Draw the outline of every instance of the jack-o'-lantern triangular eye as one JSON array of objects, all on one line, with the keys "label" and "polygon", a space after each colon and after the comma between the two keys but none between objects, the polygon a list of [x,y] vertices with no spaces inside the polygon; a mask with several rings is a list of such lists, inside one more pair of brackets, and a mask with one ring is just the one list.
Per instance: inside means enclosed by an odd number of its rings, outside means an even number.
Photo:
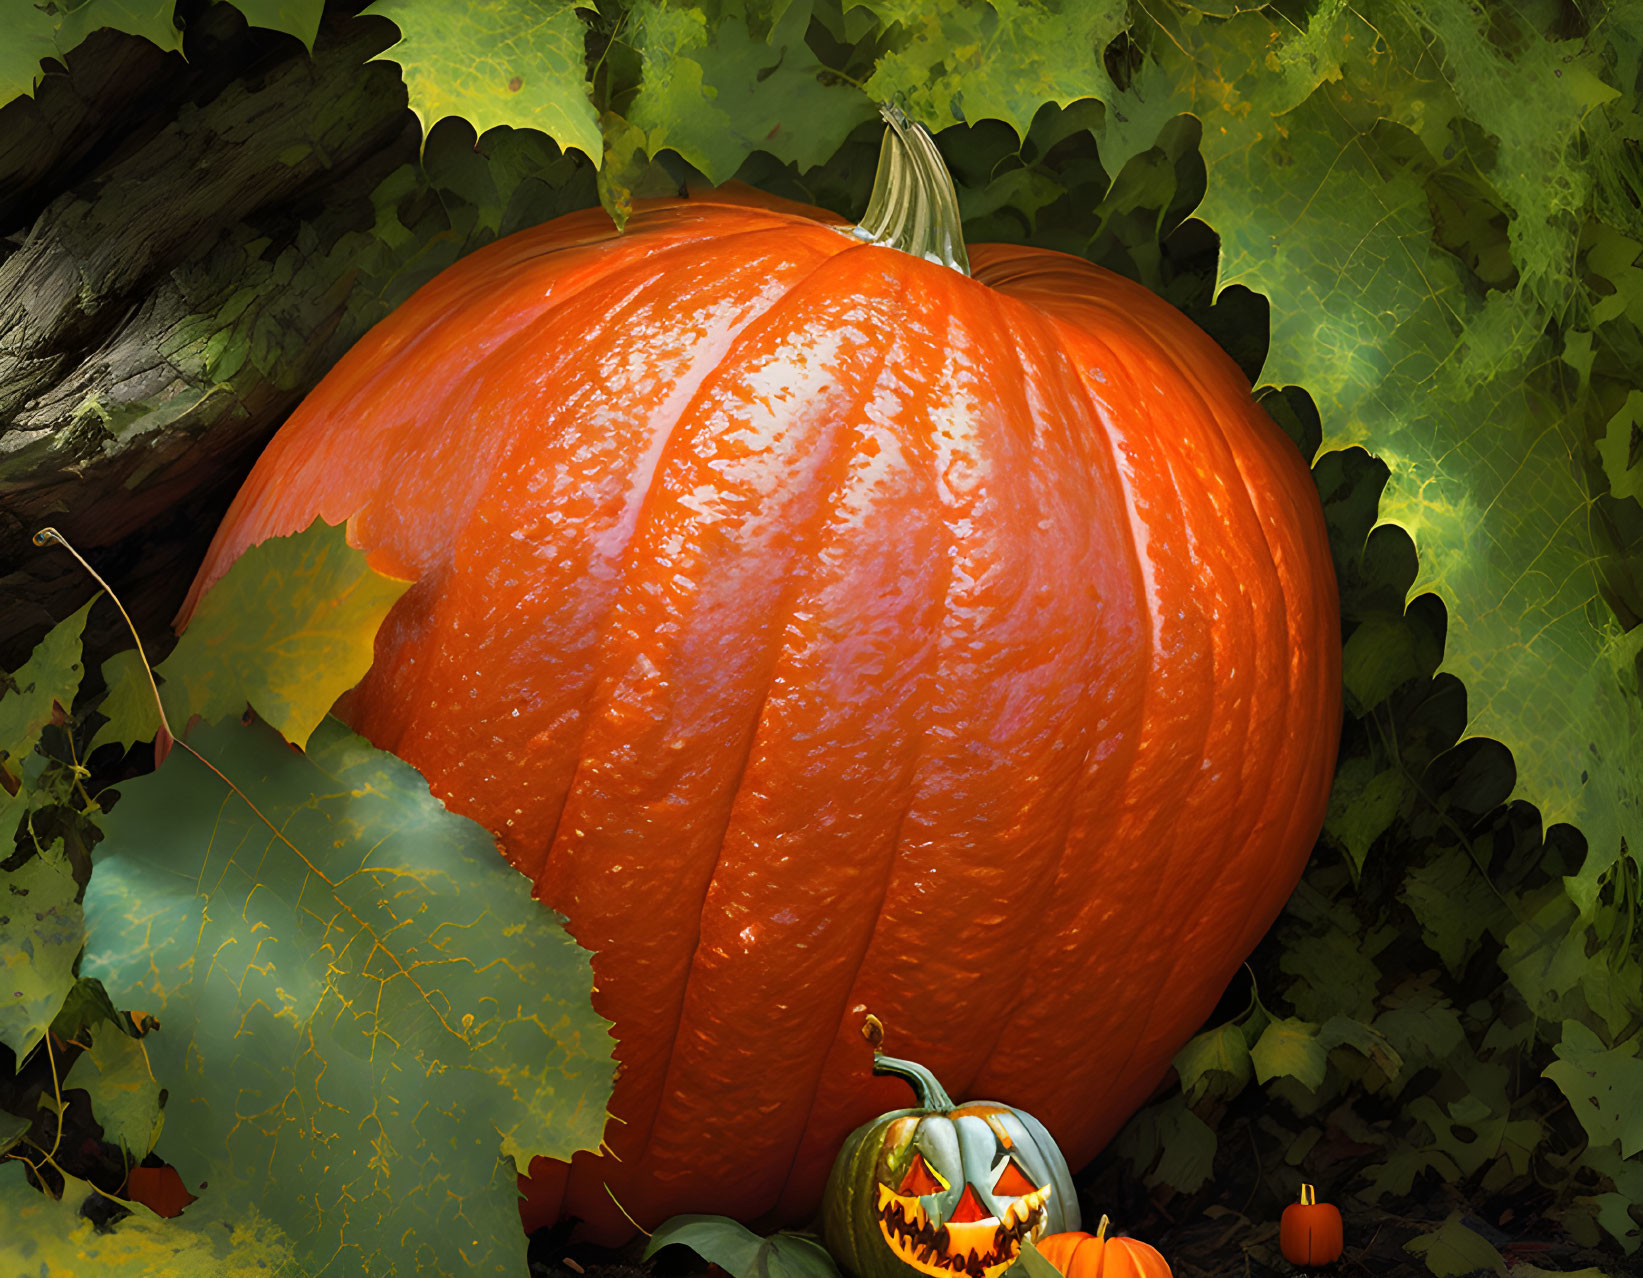
[{"label": "jack-o'-lantern triangular eye", "polygon": [[947,1183],[934,1174],[924,1161],[922,1154],[915,1151],[914,1157],[907,1169],[897,1190],[900,1195],[908,1197],[941,1193],[948,1188]]},{"label": "jack-o'-lantern triangular eye", "polygon": [[1002,1197],[1020,1197],[1034,1192],[1038,1188],[1017,1164],[1014,1158],[1009,1158],[994,1187],[994,1193]]}]

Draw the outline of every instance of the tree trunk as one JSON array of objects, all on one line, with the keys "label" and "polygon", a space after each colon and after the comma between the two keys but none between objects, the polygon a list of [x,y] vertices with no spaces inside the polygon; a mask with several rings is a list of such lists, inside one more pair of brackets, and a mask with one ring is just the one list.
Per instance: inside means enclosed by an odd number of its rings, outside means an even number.
[{"label": "tree trunk", "polygon": [[[507,174],[494,180],[500,207],[477,210],[430,178],[418,156],[422,138],[394,64],[366,61],[394,41],[393,26],[378,18],[328,17],[311,58],[294,39],[247,27],[230,5],[200,5],[189,26],[186,63],[137,38],[102,31],[70,56],[68,73],[47,74],[36,95],[0,109],[0,434],[0,669],[16,668],[44,631],[94,594],[95,586],[61,549],[37,549],[30,539],[41,526],[56,526],[115,586],[156,655],[170,645],[170,622],[227,502],[268,436],[348,346],[437,270],[500,230],[589,202],[592,177],[546,142],[507,141]],[[88,667],[129,642],[115,609],[95,609],[87,634]],[[440,132],[460,164],[494,163],[465,127],[453,121]]]}]

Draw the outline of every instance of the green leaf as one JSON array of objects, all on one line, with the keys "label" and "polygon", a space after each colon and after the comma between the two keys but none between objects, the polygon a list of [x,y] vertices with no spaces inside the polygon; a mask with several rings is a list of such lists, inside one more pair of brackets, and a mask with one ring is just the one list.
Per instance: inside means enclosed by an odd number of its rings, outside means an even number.
[{"label": "green leaf", "polygon": [[1416,1237],[1405,1243],[1405,1250],[1422,1257],[1427,1267],[1436,1278],[1463,1278],[1480,1270],[1489,1270],[1503,1275],[1507,1272],[1504,1258],[1488,1241],[1462,1223],[1459,1211],[1452,1213],[1437,1230]]},{"label": "green leaf", "polygon": [[1355,873],[1360,873],[1371,845],[1391,824],[1398,814],[1405,788],[1404,778],[1397,768],[1376,771],[1373,761],[1364,755],[1344,759],[1336,771],[1323,831],[1342,846]]},{"label": "green leaf", "polygon": [[249,25],[279,31],[296,37],[311,54],[323,13],[324,0],[229,0],[242,13]]},{"label": "green leaf", "polygon": [[784,1230],[763,1238],[731,1218],[712,1215],[678,1215],[658,1226],[648,1241],[642,1256],[647,1259],[667,1245],[678,1244],[688,1246],[704,1259],[719,1266],[735,1278],[837,1278],[839,1271],[826,1249],[813,1236]]},{"label": "green leaf", "polygon": [[136,649],[127,649],[116,653],[102,664],[102,671],[107,692],[97,709],[107,720],[94,734],[89,749],[94,750],[105,744],[117,743],[123,748],[155,738],[161,726],[154,690],[143,662]]},{"label": "green leaf", "polygon": [[175,0],[86,0],[62,13],[56,35],[58,51],[67,54],[94,31],[106,27],[144,38],[166,51],[182,52],[182,33],[174,21]]},{"label": "green leaf", "polygon": [[673,0],[639,0],[628,10],[629,36],[640,55],[644,74],[625,118],[642,136],[634,141],[652,156],[670,147],[716,184],[729,179],[753,150],[764,150],[805,170],[836,153],[853,128],[877,114],[871,100],[857,88],[828,75],[804,39],[811,15],[811,0],[793,0],[783,8],[764,38],[752,33],[748,8],[737,0],[708,0],[698,7]]},{"label": "green leaf", "polygon": [[[1443,668],[1466,683],[1471,733],[1498,738],[1514,752],[1520,795],[1538,805],[1547,822],[1571,821],[1587,834],[1593,852],[1569,890],[1589,913],[1600,873],[1619,855],[1621,836],[1643,853],[1643,711],[1635,663],[1643,632],[1625,637],[1601,598],[1583,456],[1587,429],[1566,386],[1543,371],[1559,366],[1558,325],[1571,297],[1631,314],[1625,293],[1595,299],[1575,273],[1577,236],[1597,164],[1581,135],[1606,109],[1593,52],[1513,29],[1515,16],[1493,33],[1475,6],[1416,3],[1377,14],[1373,26],[1341,0],[1329,0],[1299,28],[1265,7],[1227,19],[1173,20],[1147,37],[1156,72],[1137,76],[1108,109],[1125,114],[1147,86],[1146,111],[1190,110],[1202,120],[1208,194],[1197,213],[1221,235],[1221,288],[1240,283],[1272,299],[1271,341],[1262,380],[1307,387],[1322,414],[1328,448],[1363,443],[1391,468],[1380,517],[1409,531],[1420,553],[1415,592],[1436,591],[1449,611]],[[1487,176],[1510,194],[1512,256],[1526,276],[1512,288],[1477,288],[1460,258],[1435,243],[1429,180],[1452,150],[1467,111],[1486,130],[1504,129]],[[1617,136],[1601,163],[1629,165]]]},{"label": "green leaf", "polygon": [[16,1145],[31,1128],[33,1124],[28,1120],[4,1111],[0,1111],[0,1154],[4,1153]]},{"label": "green leaf", "polygon": [[457,115],[470,121],[478,135],[497,125],[539,129],[563,147],[580,149],[598,165],[602,148],[598,117],[589,95],[584,56],[585,29],[574,0],[537,0],[528,7],[506,0],[376,0],[362,12],[385,17],[397,24],[402,38],[379,57],[401,65],[411,108],[427,131],[444,116]]},{"label": "green leaf", "polygon": [[866,8],[889,28],[888,48],[865,87],[874,100],[895,100],[911,117],[934,131],[952,124],[988,119],[1003,120],[1025,137],[1035,114],[1047,102],[1064,106],[1083,97],[1110,100],[1114,91],[1101,59],[1104,49],[1127,26],[1129,6],[1122,0],[973,0],[963,3],[929,5],[910,0],[849,0],[847,8]]},{"label": "green leaf", "polygon": [[123,1033],[134,1035],[135,1031],[130,1018],[115,1009],[100,981],[82,977],[75,981],[51,1025],[52,1031],[65,1041],[88,1042],[87,1031],[104,1022],[113,1024]]},{"label": "green leaf", "polygon": [[1025,1278],[1063,1278],[1061,1271],[1048,1261],[1038,1249],[1032,1239],[1029,1237],[1022,1240],[1017,1266]]},{"label": "green leaf", "polygon": [[10,1160],[0,1163],[0,1217],[8,1226],[0,1235],[0,1270],[8,1274],[96,1275],[100,1278],[151,1278],[155,1275],[209,1275],[213,1278],[303,1278],[304,1270],[294,1262],[292,1245],[251,1200],[227,1202],[221,1195],[208,1195],[195,1202],[182,1217],[163,1220],[141,1205],[132,1204],[132,1214],[105,1228],[81,1213],[84,1205],[98,1195],[87,1182],[66,1176],[62,1199],[52,1199],[27,1183],[22,1162]]},{"label": "green leaf", "polygon": [[60,840],[9,871],[0,870],[0,1041],[12,1049],[19,1064],[44,1036],[74,984],[73,966],[86,937],[82,907],[76,900],[78,888]]},{"label": "green leaf", "polygon": [[1577,908],[1561,893],[1546,893],[1530,918],[1507,933],[1499,964],[1535,1016],[1550,1020],[1562,1019],[1560,1000],[1578,985],[1587,964],[1584,929],[1577,927]]},{"label": "green leaf", "polygon": [[1147,1185],[1165,1184],[1183,1193],[1194,1193],[1211,1177],[1218,1140],[1215,1131],[1187,1106],[1184,1096],[1176,1095],[1158,1107],[1157,1121],[1162,1149],[1158,1163],[1144,1179]]},{"label": "green leaf", "polygon": [[1400,895],[1421,926],[1423,940],[1435,951],[1452,974],[1458,974],[1488,931],[1495,928],[1503,932],[1510,921],[1510,913],[1462,847],[1437,848],[1431,862],[1409,868]]},{"label": "green leaf", "polygon": [[[195,714],[208,721],[242,713],[247,702],[293,744],[303,746],[338,696],[360,680],[372,664],[375,634],[383,618],[411,583],[382,576],[368,566],[364,554],[346,544],[345,527],[316,521],[303,534],[270,539],[248,549],[204,595],[173,652],[157,668],[174,731]],[[129,685],[143,680],[126,665],[119,709],[138,695]],[[122,722],[120,736],[132,730],[129,715]]]},{"label": "green leaf", "polygon": [[1196,1035],[1176,1055],[1173,1062],[1180,1077],[1182,1090],[1191,1103],[1213,1089],[1220,1095],[1233,1096],[1246,1085],[1252,1074],[1250,1055],[1242,1030],[1235,1024],[1229,1023]]},{"label": "green leaf", "polygon": [[1317,1037],[1318,1025],[1292,1018],[1277,1018],[1270,1022],[1251,1051],[1251,1059],[1258,1082],[1264,1084],[1274,1077],[1293,1077],[1307,1088],[1315,1090],[1322,1085],[1327,1069],[1327,1052]]},{"label": "green leaf", "polygon": [[56,19],[37,4],[26,1],[13,5],[9,14],[6,38],[0,42],[0,107],[18,97],[32,94],[43,75],[42,60],[58,58],[58,51],[55,38]]},{"label": "green leaf", "polygon": [[600,1143],[613,1068],[607,1024],[592,1011],[590,962],[477,824],[444,811],[418,773],[327,719],[299,754],[263,723],[232,720],[196,731],[189,739],[267,816],[278,836],[204,766],[179,749],[154,774],[123,783],[85,900],[90,932],[83,971],[102,980],[117,1003],[154,1012],[162,1027],[144,1039],[155,1074],[169,1087],[165,1152],[187,1181],[248,1197],[290,1234],[304,1263],[317,1269],[341,1247],[363,1273],[523,1272],[513,1167],[535,1154],[564,1158]]},{"label": "green leaf", "polygon": [[1629,1209],[1633,1203],[1643,1201],[1643,1161],[1622,1158],[1615,1141],[1604,1145],[1591,1145],[1585,1153],[1582,1161],[1613,1184],[1615,1192],[1597,1195],[1585,1200],[1595,1209],[1596,1222],[1612,1236],[1628,1254],[1635,1253],[1643,1242],[1643,1228],[1631,1217]]},{"label": "green leaf", "polygon": [[1373,1026],[1403,1059],[1411,1074],[1424,1065],[1442,1061],[1465,1046],[1466,1039],[1459,1012],[1437,991],[1428,986],[1401,989],[1384,1000],[1388,1007],[1374,1019]]},{"label": "green leaf", "polygon": [[1342,655],[1342,675],[1351,712],[1361,718],[1392,694],[1400,685],[1424,674],[1416,653],[1413,633],[1401,617],[1371,617],[1359,624],[1345,643]]},{"label": "green leaf", "polygon": [[1604,437],[1598,444],[1598,452],[1613,496],[1643,501],[1643,390],[1631,390],[1620,410],[1609,419]]},{"label": "green leaf", "polygon": [[153,1149],[161,1127],[160,1085],[153,1076],[143,1040],[126,1035],[112,1022],[104,1022],[91,1030],[91,1046],[73,1063],[68,1086],[86,1089],[95,1115],[104,1132],[105,1139],[129,1151],[133,1163],[139,1162]]},{"label": "green leaf", "polygon": [[1381,976],[1374,957],[1385,944],[1384,935],[1363,934],[1334,927],[1320,935],[1296,938],[1286,948],[1280,960],[1280,969],[1300,978],[1284,990],[1285,996],[1302,1017],[1321,1021],[1339,1012],[1370,1018]]},{"label": "green leaf", "polygon": [[1608,1049],[1592,1030],[1578,1020],[1563,1020],[1561,1041],[1554,1047],[1558,1058],[1542,1072],[1560,1087],[1593,1142],[1599,1146],[1618,1140],[1622,1157],[1629,1158],[1643,1149],[1643,1060],[1638,1057],[1638,1038]]},{"label": "green leaf", "polygon": [[1378,1030],[1348,1016],[1338,1014],[1325,1021],[1318,1031],[1318,1043],[1326,1053],[1338,1046],[1349,1046],[1374,1063],[1388,1080],[1397,1080],[1403,1069],[1402,1057],[1388,1039]]},{"label": "green leaf", "polygon": [[27,662],[8,678],[0,674],[0,753],[0,757],[16,777],[23,758],[34,750],[44,726],[52,720],[54,702],[70,710],[82,680],[81,639],[86,619],[94,598],[65,620],[57,624],[36,647]]}]

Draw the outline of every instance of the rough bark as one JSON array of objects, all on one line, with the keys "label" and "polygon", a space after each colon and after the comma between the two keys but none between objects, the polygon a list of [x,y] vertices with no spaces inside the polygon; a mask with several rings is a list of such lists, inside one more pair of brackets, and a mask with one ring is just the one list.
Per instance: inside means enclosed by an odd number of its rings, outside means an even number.
[{"label": "rough bark", "polygon": [[[157,649],[168,646],[169,623],[224,507],[261,445],[311,386],[366,328],[439,268],[492,234],[588,201],[591,185],[545,141],[509,145],[497,208],[478,211],[431,179],[419,157],[422,138],[393,63],[367,61],[395,39],[385,20],[331,16],[311,57],[292,39],[246,28],[231,5],[196,10],[184,61],[135,38],[104,31],[70,56],[68,72],[48,75],[37,94],[0,110],[0,307],[0,668],[14,668],[48,627],[88,599],[96,588],[61,550],[38,550],[29,539],[40,526],[55,525],[109,578]],[[87,644],[90,665],[127,643],[113,608],[94,609]],[[494,164],[468,133],[454,148],[466,166]]]}]

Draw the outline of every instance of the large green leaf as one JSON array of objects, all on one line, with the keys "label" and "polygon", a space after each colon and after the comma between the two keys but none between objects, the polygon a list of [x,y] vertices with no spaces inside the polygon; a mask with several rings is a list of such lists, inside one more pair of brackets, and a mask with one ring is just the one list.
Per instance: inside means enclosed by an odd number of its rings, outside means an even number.
[{"label": "large green leaf", "polygon": [[[1326,0],[1299,26],[1264,8],[1219,21],[1193,9],[1160,7],[1167,31],[1145,23],[1149,60],[1108,104],[1111,118],[1190,111],[1202,120],[1208,192],[1199,214],[1222,235],[1221,286],[1244,285],[1272,299],[1271,345],[1263,380],[1304,385],[1319,403],[1328,447],[1362,442],[1392,469],[1380,514],[1410,531],[1421,555],[1415,591],[1434,590],[1449,608],[1444,666],[1467,684],[1471,731],[1505,741],[1516,758],[1520,795],[1538,804],[1547,822],[1571,821],[1587,835],[1593,854],[1569,890],[1589,912],[1600,876],[1627,843],[1643,856],[1643,712],[1635,663],[1643,637],[1625,636],[1599,595],[1580,395],[1546,372],[1560,352],[1549,327],[1587,298],[1575,276],[1577,210],[1591,193],[1583,140],[1614,98],[1591,51],[1526,31],[1508,54],[1475,6],[1393,2],[1370,22],[1342,0]],[[1484,178],[1511,207],[1511,264],[1489,292],[1436,240],[1434,174],[1470,182],[1456,139],[1498,130],[1491,148],[1476,148]],[[1102,161],[1111,168],[1148,140],[1144,132],[1110,136]]]},{"label": "large green leaf", "polygon": [[1419,1235],[1405,1244],[1405,1250],[1421,1256],[1435,1278],[1459,1278],[1485,1271],[1504,1275],[1507,1271],[1505,1261],[1493,1245],[1463,1223],[1459,1212],[1453,1212],[1435,1231]]},{"label": "large green leaf", "polygon": [[66,54],[94,31],[107,28],[143,37],[164,50],[181,52],[182,48],[182,32],[173,19],[177,0],[84,0],[76,5],[58,3],[59,24],[55,39],[60,52]]},{"label": "large green leaf", "polygon": [[212,1194],[247,1195],[294,1239],[301,1260],[316,1269],[338,1254],[371,1274],[523,1272],[524,1240],[518,1228],[514,1168],[536,1154],[562,1158],[600,1143],[613,1068],[607,1024],[592,1011],[590,962],[476,824],[444,811],[415,771],[327,719],[300,754],[263,723],[233,720],[196,731],[189,742],[236,783],[269,824],[185,750],[175,750],[156,773],[123,784],[85,900],[89,935],[84,972],[101,980],[117,1003],[154,1012],[162,1027],[144,1039],[155,1074],[170,1090],[163,1152],[189,1183],[209,1182]]},{"label": "large green leaf", "polygon": [[249,25],[271,29],[295,36],[311,51],[318,31],[324,8],[324,0],[229,0],[241,12]]},{"label": "large green leaf", "polygon": [[411,106],[427,131],[444,116],[463,116],[480,133],[499,125],[542,130],[565,148],[577,148],[599,163],[602,147],[598,118],[589,95],[584,56],[585,27],[573,0],[534,0],[527,6],[508,0],[376,0],[363,12],[390,18],[403,37],[380,56],[401,65]]},{"label": "large green leaf", "polygon": [[1577,1020],[1564,1020],[1561,1041],[1555,1046],[1558,1059],[1544,1070],[1544,1075],[1558,1083],[1594,1144],[1603,1145],[1618,1141],[1622,1157],[1629,1158],[1643,1150],[1643,1061],[1638,1054],[1639,1042],[1636,1036],[1626,1043],[1608,1049],[1592,1030]]}]

